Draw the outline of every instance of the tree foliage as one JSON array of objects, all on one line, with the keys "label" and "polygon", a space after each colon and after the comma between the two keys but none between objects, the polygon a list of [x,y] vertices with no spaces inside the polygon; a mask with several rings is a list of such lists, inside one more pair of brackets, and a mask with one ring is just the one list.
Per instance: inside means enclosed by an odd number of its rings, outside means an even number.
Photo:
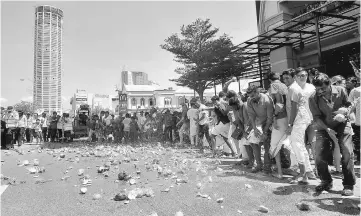
[{"label": "tree foliage", "polygon": [[34,104],[31,102],[26,101],[22,101],[18,103],[13,106],[15,110],[22,111],[25,113],[33,113],[37,111],[38,107]]},{"label": "tree foliage", "polygon": [[167,38],[161,48],[171,52],[175,56],[174,61],[184,65],[176,69],[175,72],[180,75],[177,79],[169,79],[179,86],[186,86],[194,90],[199,94],[202,99],[204,90],[229,80],[234,76],[240,76],[242,71],[252,63],[244,63],[242,56],[242,51],[232,44],[231,38],[228,35],[224,34],[219,37],[215,37],[219,31],[219,29],[212,26],[209,20],[196,19],[196,21],[186,26],[182,25],[180,35],[174,34]]}]

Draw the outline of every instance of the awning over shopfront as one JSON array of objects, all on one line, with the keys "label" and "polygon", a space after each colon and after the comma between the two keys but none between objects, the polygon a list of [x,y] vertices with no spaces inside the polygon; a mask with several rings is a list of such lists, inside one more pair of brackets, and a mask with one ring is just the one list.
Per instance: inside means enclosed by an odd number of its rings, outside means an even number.
[{"label": "awning over shopfront", "polygon": [[320,42],[321,39],[325,39],[350,29],[357,29],[359,24],[358,20],[360,16],[360,1],[329,1],[328,3],[322,4],[315,8],[294,18],[283,24],[238,45],[239,49],[242,49],[244,53],[244,58],[248,61],[253,61],[253,65],[240,75],[241,78],[257,78],[264,79],[266,74],[267,74],[271,71],[270,52],[284,46],[291,46],[295,49],[302,49],[305,45],[316,42],[318,43],[318,57],[320,63],[322,58]]}]

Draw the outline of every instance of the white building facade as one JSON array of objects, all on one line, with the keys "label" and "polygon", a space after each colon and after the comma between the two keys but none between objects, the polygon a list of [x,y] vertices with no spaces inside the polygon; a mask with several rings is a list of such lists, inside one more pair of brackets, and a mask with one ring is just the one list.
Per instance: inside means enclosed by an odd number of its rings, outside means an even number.
[{"label": "white building facade", "polygon": [[54,111],[61,112],[62,110],[62,45],[63,11],[57,8],[50,6],[38,6],[35,11],[35,27],[34,50],[34,70],[33,97],[34,103],[39,109],[43,109],[46,112],[50,112]]}]

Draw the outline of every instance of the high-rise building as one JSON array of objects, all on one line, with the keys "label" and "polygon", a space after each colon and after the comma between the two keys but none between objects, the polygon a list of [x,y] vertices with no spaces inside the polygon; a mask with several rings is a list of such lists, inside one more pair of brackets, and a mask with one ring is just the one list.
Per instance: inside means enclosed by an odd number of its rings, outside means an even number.
[{"label": "high-rise building", "polygon": [[122,71],[121,80],[123,86],[123,84],[130,85],[149,85],[148,76],[148,74],[144,72],[132,71]]},{"label": "high-rise building", "polygon": [[57,8],[50,6],[37,6],[35,12],[35,28],[34,51],[34,82],[33,95],[34,103],[37,108],[43,109],[47,112],[57,111],[58,112],[62,110],[62,40],[63,18],[63,11]]}]

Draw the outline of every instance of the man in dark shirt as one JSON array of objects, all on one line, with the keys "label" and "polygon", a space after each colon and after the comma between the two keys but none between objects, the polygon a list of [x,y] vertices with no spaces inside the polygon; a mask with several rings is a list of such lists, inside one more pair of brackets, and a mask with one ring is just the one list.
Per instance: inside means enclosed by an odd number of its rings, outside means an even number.
[{"label": "man in dark shirt", "polygon": [[316,159],[316,167],[322,183],[315,188],[318,193],[324,190],[330,190],[333,186],[332,181],[333,181],[328,168],[329,161],[332,160],[332,152],[335,142],[339,144],[341,150],[342,158],[343,186],[344,188],[342,194],[345,196],[352,196],[354,187],[356,182],[353,159],[354,155],[353,151],[352,132],[351,124],[348,118],[349,109],[351,104],[347,101],[347,93],[344,87],[331,85],[331,81],[326,74],[321,73],[313,79],[313,84],[316,88],[316,92],[309,98],[310,109],[313,115],[314,121],[317,123],[316,128],[316,143],[315,147]]},{"label": "man in dark shirt", "polygon": [[57,123],[59,119],[58,120],[57,111],[56,113],[54,110],[53,115],[50,119],[49,131],[50,133],[51,142],[55,142],[55,140],[57,132]]},{"label": "man in dark shirt", "polygon": [[6,149],[6,142],[5,135],[7,131],[6,128],[6,122],[2,120],[1,121],[1,147],[2,149]]},{"label": "man in dark shirt", "polygon": [[165,127],[164,131],[165,135],[165,139],[171,143],[173,142],[172,127],[172,116],[169,109],[167,109],[164,115],[163,119],[163,123]]},{"label": "man in dark shirt", "polygon": [[211,132],[211,135],[214,141],[215,142],[212,142],[213,146],[212,148],[215,154],[216,145],[216,141],[215,139],[217,135],[221,136],[227,145],[230,149],[233,157],[236,157],[236,151],[233,147],[229,142],[228,140],[228,136],[230,125],[230,119],[228,118],[228,114],[230,110],[229,106],[228,106],[227,102],[223,101],[224,100],[221,101],[220,97],[214,95],[211,99],[215,107],[214,106],[214,111],[217,117],[218,121],[216,125],[214,127]]},{"label": "man in dark shirt", "polygon": [[271,164],[269,152],[270,148],[270,140],[271,136],[270,127],[272,124],[274,112],[274,107],[273,102],[270,97],[265,94],[260,93],[261,89],[255,86],[251,86],[247,89],[247,93],[249,96],[247,103],[247,109],[250,121],[252,125],[253,131],[251,131],[249,141],[252,145],[253,151],[257,164],[257,166],[252,169],[252,172],[258,172],[262,170],[261,150],[261,146],[263,143],[265,149],[264,158],[264,165],[263,169],[266,174],[271,174]]},{"label": "man in dark shirt", "polygon": [[180,143],[178,144],[183,145],[183,141],[184,135],[185,134],[189,135],[189,126],[190,122],[187,116],[188,108],[186,104],[184,102],[182,105],[182,115],[181,119],[177,124],[176,126],[182,125],[179,131]]}]

